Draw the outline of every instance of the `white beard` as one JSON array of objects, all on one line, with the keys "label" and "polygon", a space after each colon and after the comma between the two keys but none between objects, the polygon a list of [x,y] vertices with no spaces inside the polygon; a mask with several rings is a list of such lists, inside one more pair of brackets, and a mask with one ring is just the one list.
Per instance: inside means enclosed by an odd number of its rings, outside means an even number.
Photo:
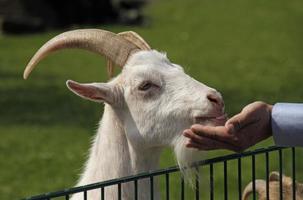
[{"label": "white beard", "polygon": [[195,149],[189,148],[186,147],[186,144],[187,140],[182,134],[177,138],[175,139],[173,143],[176,159],[181,171],[185,181],[189,183],[192,187],[194,187],[195,181],[195,177],[200,175],[199,174],[195,168],[190,168],[191,165],[202,158],[203,152]]}]

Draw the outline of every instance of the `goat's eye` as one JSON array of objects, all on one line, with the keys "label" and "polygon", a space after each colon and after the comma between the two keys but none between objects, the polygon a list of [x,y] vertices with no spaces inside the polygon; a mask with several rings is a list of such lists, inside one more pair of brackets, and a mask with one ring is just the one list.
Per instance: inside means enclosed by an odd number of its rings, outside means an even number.
[{"label": "goat's eye", "polygon": [[153,85],[151,82],[145,82],[141,84],[138,89],[142,91],[145,91],[151,88]]}]

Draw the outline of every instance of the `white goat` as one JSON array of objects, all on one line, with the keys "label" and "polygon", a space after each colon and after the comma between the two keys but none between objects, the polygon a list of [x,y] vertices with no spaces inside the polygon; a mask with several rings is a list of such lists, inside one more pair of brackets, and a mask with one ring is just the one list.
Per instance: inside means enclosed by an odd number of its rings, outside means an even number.
[{"label": "white goat", "polygon": [[[149,46],[140,36],[133,32],[125,32],[118,35],[107,31],[94,29],[85,29],[67,32],[58,35],[41,47],[29,63],[24,73],[25,80],[36,64],[50,52],[66,48],[80,48],[92,51],[103,55],[109,59],[108,65],[110,70],[113,63],[124,68],[117,77],[106,83],[98,83],[82,84],[72,81],[67,81],[68,88],[73,92],[83,98],[100,103],[105,103],[104,113],[98,131],[94,140],[86,166],[78,185],[83,185],[152,170],[157,168],[161,150],[168,146],[174,149],[178,163],[182,169],[194,161],[198,151],[185,148],[186,139],[182,135],[182,131],[195,123],[218,125],[224,123],[225,119],[223,99],[220,94],[215,90],[195,80],[186,74],[181,66],[171,63],[164,54],[151,50]],[[149,181],[139,181],[138,199],[149,199]],[[133,184],[122,184],[122,199],[133,199]],[[105,199],[118,199],[117,186],[112,186],[105,189]],[[88,192],[88,199],[100,199],[100,190]],[[82,199],[84,195],[76,194],[73,199]],[[159,199],[159,195],[156,189],[155,199]]]}]

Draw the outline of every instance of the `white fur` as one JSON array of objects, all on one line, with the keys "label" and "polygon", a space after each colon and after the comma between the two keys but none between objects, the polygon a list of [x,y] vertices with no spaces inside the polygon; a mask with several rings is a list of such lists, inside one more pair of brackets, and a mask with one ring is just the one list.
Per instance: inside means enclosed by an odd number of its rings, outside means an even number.
[{"label": "white fur", "polygon": [[[107,89],[110,88],[110,93],[105,94],[110,96],[110,104],[106,103],[103,116],[92,146],[88,160],[80,180],[78,186],[116,178],[156,169],[161,151],[165,147],[172,147],[176,154],[177,161],[181,168],[189,165],[197,155],[198,151],[186,148],[185,145],[186,139],[182,135],[182,131],[192,125],[196,116],[207,116],[219,110],[205,96],[210,93],[217,95],[220,100],[220,94],[213,89],[206,86],[184,73],[183,68],[170,62],[165,55],[155,51],[142,51],[131,56],[121,73],[116,78],[105,84]],[[144,180],[138,182],[139,188],[139,199],[144,200],[150,198],[149,184],[148,180]],[[134,192],[133,183],[122,184],[122,200],[134,199]],[[117,186],[112,186],[105,189],[105,199],[113,200],[118,198],[118,193]],[[138,90],[138,86],[145,81],[150,81],[157,85],[146,92]],[[88,191],[88,199],[96,200],[100,198],[100,190]],[[75,200],[83,199],[83,194],[75,194],[72,199]],[[159,199],[159,193],[155,185],[155,199]],[[223,106],[221,110],[223,113]]]}]

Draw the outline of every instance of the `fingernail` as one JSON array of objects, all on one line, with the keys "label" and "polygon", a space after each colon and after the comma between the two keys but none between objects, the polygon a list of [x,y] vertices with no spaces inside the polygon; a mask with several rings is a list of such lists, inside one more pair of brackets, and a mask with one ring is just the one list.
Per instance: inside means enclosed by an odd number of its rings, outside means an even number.
[{"label": "fingernail", "polygon": [[184,131],[183,134],[185,136],[189,136],[189,132],[188,131]]},{"label": "fingernail", "polygon": [[186,146],[186,147],[191,148],[192,148],[192,147],[191,143],[187,143]]},{"label": "fingernail", "polygon": [[203,125],[192,125],[191,128],[191,130],[195,130],[201,128],[203,128]]},{"label": "fingernail", "polygon": [[226,127],[228,131],[228,132],[233,133],[235,132],[235,128],[233,124],[227,124]]},{"label": "fingernail", "polygon": [[227,123],[225,124],[226,128],[232,128],[233,124],[229,123]]}]

